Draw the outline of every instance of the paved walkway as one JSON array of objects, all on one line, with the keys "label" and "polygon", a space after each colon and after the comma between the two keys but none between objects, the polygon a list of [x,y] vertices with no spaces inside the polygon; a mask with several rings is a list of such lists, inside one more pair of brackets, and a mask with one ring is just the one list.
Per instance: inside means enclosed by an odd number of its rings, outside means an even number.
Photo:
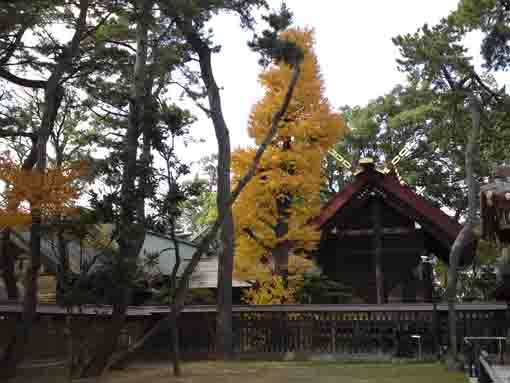
[{"label": "paved walkway", "polygon": [[501,365],[492,365],[493,369],[496,375],[500,378],[502,383],[510,383],[510,366],[508,365],[503,366]]},{"label": "paved walkway", "polygon": [[[497,381],[497,382],[494,383],[510,383],[510,365],[492,365],[491,367]],[[470,383],[478,383],[478,378],[474,377],[469,377],[468,375],[468,379]]]}]

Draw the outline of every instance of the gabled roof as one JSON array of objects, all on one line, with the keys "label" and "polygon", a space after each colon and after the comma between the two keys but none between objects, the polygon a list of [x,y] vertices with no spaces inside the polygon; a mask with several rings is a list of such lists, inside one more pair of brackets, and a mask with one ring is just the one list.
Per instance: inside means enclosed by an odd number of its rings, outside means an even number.
[{"label": "gabled roof", "polygon": [[365,190],[372,188],[376,188],[382,191],[386,196],[385,202],[401,214],[419,223],[425,232],[435,240],[439,241],[443,250],[448,250],[463,227],[440,209],[434,206],[427,200],[413,191],[409,186],[401,184],[394,173],[385,174],[371,166],[366,166],[356,177],[354,181],[348,184],[330,200],[326,204],[321,210],[319,216],[314,219],[313,223],[322,229],[334,217],[349,205],[352,205],[353,200]]}]

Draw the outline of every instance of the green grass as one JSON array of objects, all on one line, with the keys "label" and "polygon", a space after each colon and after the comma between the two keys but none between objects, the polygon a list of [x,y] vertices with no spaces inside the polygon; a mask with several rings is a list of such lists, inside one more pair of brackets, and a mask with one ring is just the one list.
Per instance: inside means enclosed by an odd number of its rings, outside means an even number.
[{"label": "green grass", "polygon": [[161,383],[165,382],[208,383],[276,383],[298,382],[315,383],[439,383],[463,383],[468,382],[462,373],[448,372],[441,364],[418,364],[388,363],[366,364],[362,363],[352,364],[309,362],[240,362],[234,363],[205,362],[187,364],[183,365],[184,375],[181,379],[169,379],[169,368],[149,369],[132,369],[112,374],[110,383],[129,383],[142,382]]},{"label": "green grass", "polygon": [[[442,364],[396,363],[347,363],[325,362],[243,362],[226,363],[222,362],[196,362],[183,364],[183,378],[174,378],[171,374],[171,367],[167,365],[145,365],[132,367],[122,371],[115,371],[107,376],[103,383],[239,383],[334,383],[468,383],[463,373],[448,372]],[[62,375],[63,369],[56,369],[52,372],[48,369],[38,373],[33,369],[29,375],[27,370],[15,382],[22,382],[53,383],[68,382]]]}]

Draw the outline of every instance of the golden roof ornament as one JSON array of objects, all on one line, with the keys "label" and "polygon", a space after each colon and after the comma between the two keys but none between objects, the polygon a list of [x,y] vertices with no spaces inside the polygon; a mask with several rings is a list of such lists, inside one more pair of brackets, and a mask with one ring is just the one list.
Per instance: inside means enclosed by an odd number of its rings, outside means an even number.
[{"label": "golden roof ornament", "polygon": [[345,168],[349,171],[352,171],[354,176],[364,172],[369,169],[374,169],[379,172],[386,175],[391,173],[393,171],[401,184],[405,183],[402,178],[398,169],[397,165],[400,161],[411,153],[411,147],[406,144],[390,162],[388,166],[388,164],[383,168],[379,168],[375,166],[375,162],[374,158],[370,157],[365,157],[360,159],[358,163],[359,167],[357,170],[353,170],[353,165],[339,153],[335,149],[331,149],[327,152]]}]

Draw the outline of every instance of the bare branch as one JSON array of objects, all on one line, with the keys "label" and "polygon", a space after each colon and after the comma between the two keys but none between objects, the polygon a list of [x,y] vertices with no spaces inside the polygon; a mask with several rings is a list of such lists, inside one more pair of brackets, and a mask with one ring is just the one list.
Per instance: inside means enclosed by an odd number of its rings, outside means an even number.
[{"label": "bare branch", "polygon": [[265,244],[251,229],[246,227],[246,228],[243,229],[244,232],[260,246],[265,250],[271,252],[273,249]]},{"label": "bare branch", "polygon": [[20,86],[39,89],[44,89],[46,86],[46,80],[35,80],[18,77],[5,69],[0,67],[0,76],[8,81]]},{"label": "bare branch", "polygon": [[211,115],[211,110],[202,105],[198,100],[199,98],[203,98],[207,95],[205,92],[203,93],[196,92],[192,90],[178,82],[174,81],[169,83],[180,87],[195,103],[209,118]]}]

